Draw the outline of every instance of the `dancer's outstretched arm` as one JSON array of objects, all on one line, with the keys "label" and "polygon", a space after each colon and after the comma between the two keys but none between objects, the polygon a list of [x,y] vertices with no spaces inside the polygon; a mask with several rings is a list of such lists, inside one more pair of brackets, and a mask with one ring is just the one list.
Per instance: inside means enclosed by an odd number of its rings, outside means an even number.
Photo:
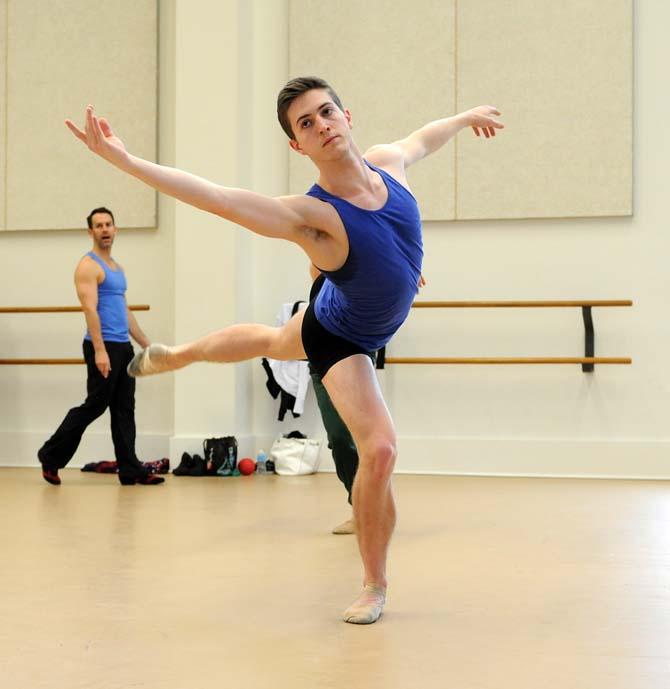
[{"label": "dancer's outstretched arm", "polygon": [[216,214],[241,225],[261,235],[285,239],[297,243],[305,248],[311,240],[315,230],[328,233],[319,216],[319,207],[326,204],[314,204],[312,199],[302,196],[271,198],[246,190],[223,187],[195,175],[173,168],[153,163],[130,154],[123,143],[114,133],[106,119],[95,116],[93,107],[89,105],[86,110],[86,122],[84,130],[79,129],[70,119],[65,122],[70,131],[92,151],[121,170],[137,178],[161,192],[200,209]]},{"label": "dancer's outstretched arm", "polygon": [[433,121],[413,132],[405,138],[389,144],[374,146],[366,152],[365,157],[374,159],[375,163],[383,167],[385,163],[393,165],[400,156],[404,169],[437,151],[460,131],[467,127],[471,127],[476,135],[480,137],[480,131],[487,138],[495,136],[495,130],[504,128],[503,124],[494,117],[501,114],[494,106],[482,105],[454,116]]}]

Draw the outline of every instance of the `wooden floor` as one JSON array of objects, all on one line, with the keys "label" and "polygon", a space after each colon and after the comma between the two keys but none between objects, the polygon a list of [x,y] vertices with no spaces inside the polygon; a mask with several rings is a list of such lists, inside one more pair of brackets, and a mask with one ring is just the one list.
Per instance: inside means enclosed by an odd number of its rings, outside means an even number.
[{"label": "wooden floor", "polygon": [[361,574],[354,537],[329,535],[330,528],[348,515],[343,490],[332,473],[308,477],[170,478],[160,487],[121,487],[114,477],[67,470],[58,489],[43,482],[37,469],[1,469],[0,474],[0,688],[5,689],[209,689],[429,689],[654,689],[670,687],[670,484],[661,482],[470,478],[402,475],[395,478],[400,518],[391,551],[389,602],[378,624],[363,628],[340,622],[339,613],[358,593]]}]

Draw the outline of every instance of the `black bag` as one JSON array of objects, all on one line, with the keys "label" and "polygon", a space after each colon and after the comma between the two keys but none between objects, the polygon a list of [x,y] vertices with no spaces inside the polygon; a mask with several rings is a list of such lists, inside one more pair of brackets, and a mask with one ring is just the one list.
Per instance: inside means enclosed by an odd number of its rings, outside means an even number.
[{"label": "black bag", "polygon": [[211,476],[220,475],[227,476],[232,474],[236,467],[237,463],[237,442],[235,436],[225,436],[227,437],[205,439],[203,445],[205,464],[205,475]]}]

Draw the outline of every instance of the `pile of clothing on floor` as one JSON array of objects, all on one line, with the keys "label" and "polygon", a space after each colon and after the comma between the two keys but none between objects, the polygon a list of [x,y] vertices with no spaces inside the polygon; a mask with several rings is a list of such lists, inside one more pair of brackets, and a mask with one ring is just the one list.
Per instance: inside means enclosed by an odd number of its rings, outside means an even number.
[{"label": "pile of clothing on floor", "polygon": [[[88,463],[81,468],[81,472],[90,472],[110,474],[118,473],[118,463],[115,461],[101,461]],[[142,462],[143,466],[148,470],[150,474],[167,474],[169,471],[170,463],[168,458],[163,458],[158,460],[146,462]]]}]

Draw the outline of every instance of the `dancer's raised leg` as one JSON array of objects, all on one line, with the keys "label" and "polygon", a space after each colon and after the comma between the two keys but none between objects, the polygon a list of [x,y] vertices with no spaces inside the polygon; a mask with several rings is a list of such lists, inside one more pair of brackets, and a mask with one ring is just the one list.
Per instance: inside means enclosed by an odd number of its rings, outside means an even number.
[{"label": "dancer's raised leg", "polygon": [[238,324],[216,331],[190,343],[170,347],[160,344],[153,344],[137,354],[128,366],[128,373],[132,376],[139,377],[179,369],[196,362],[211,362],[226,363],[243,361],[264,356],[279,360],[302,359],[306,358],[301,339],[301,330],[303,311],[295,315],[282,327],[273,327],[260,324]]}]

